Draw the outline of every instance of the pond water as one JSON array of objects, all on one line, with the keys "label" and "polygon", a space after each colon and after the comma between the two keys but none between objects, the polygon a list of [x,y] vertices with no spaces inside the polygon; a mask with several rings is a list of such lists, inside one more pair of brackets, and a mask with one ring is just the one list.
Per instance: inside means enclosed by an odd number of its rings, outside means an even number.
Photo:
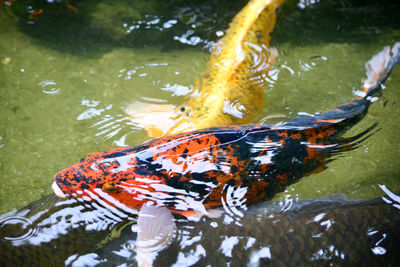
[{"label": "pond water", "polygon": [[[193,89],[195,79],[204,71],[212,48],[227,28],[231,19],[245,5],[245,1],[166,1],[104,1],[94,3],[89,1],[52,2],[32,1],[32,7],[24,1],[14,1],[11,6],[4,2],[0,10],[0,215],[19,208],[52,192],[50,185],[56,172],[80,160],[90,153],[128,145],[139,145],[148,139],[146,132],[130,120],[124,111],[125,107],[135,102],[180,104]],[[361,90],[365,76],[364,63],[385,46],[400,40],[400,5],[391,1],[343,1],[323,2],[304,8],[296,1],[287,1],[280,10],[274,32],[271,37],[271,46],[276,47],[279,55],[274,64],[271,81],[265,88],[265,106],[254,122],[265,121],[264,117],[279,114],[278,118],[268,119],[266,123],[276,123],[294,118],[300,112],[313,113],[326,111],[357,97],[356,92]],[[387,82],[382,96],[371,107],[366,117],[345,135],[352,137],[378,122],[377,130],[356,149],[342,154],[329,164],[325,171],[307,177],[276,196],[273,201],[282,201],[318,198],[333,194],[342,194],[353,200],[369,199],[385,195],[382,187],[394,192],[400,192],[400,123],[400,66],[396,66]],[[42,13],[28,18],[30,12],[41,9]],[[201,228],[204,235],[212,233],[213,229]],[[233,246],[244,239],[225,241]],[[233,257],[227,249],[223,254],[229,259]],[[206,252],[195,251],[198,258]],[[189,226],[196,230],[196,223]]]}]

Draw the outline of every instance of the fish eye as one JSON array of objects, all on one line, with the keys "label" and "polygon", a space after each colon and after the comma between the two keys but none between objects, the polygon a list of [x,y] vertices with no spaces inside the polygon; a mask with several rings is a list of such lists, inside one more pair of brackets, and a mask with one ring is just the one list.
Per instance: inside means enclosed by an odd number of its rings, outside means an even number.
[{"label": "fish eye", "polygon": [[80,161],[81,162],[85,161],[85,159],[83,158],[81,158]]},{"label": "fish eye", "polygon": [[180,109],[181,112],[185,112],[186,108],[183,106],[181,106]]}]

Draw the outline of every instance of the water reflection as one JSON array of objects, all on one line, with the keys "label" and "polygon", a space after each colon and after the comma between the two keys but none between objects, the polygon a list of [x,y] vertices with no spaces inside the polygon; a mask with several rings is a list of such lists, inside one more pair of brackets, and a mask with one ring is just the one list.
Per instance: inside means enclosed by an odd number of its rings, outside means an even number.
[{"label": "water reflection", "polygon": [[[192,92],[193,89],[192,86],[186,86],[178,84],[171,84],[167,83],[163,87],[159,88],[164,91],[168,91],[172,93],[172,96],[185,96]],[[179,75],[179,72],[175,72],[175,74]]]},{"label": "water reflection", "polygon": [[142,29],[148,30],[152,29],[154,30],[163,31],[164,29],[168,29],[172,27],[178,22],[178,21],[174,19],[163,22],[162,23],[161,18],[156,15],[144,15],[144,19],[142,20],[138,20],[131,23],[124,23],[122,27],[127,28],[126,33],[126,34],[130,34],[132,31]]},{"label": "water reflection", "polygon": [[311,57],[304,59],[299,59],[298,62],[290,64],[287,62],[281,62],[276,71],[280,72],[281,71],[289,72],[289,76],[293,79],[299,78],[300,79],[304,80],[306,73],[307,72],[311,71],[315,68],[323,62],[321,61],[327,61],[328,59],[327,57],[323,56],[311,56]]},{"label": "water reflection", "polygon": [[137,212],[129,213],[129,210],[115,212],[116,208],[79,199],[60,200],[52,194],[32,203],[18,211],[3,215],[0,221],[0,261],[19,266],[37,265],[46,266],[61,266],[71,261],[71,257],[76,259],[80,255],[93,252],[114,236],[118,236],[118,232],[129,222],[134,222]]},{"label": "water reflection", "polygon": [[[132,76],[137,75],[137,77],[143,77],[147,76],[147,72],[149,72],[149,68],[155,67],[168,66],[169,64],[165,62],[162,62],[158,63],[148,63],[143,65],[137,66],[129,70],[125,69],[126,68],[119,70],[119,74],[116,76],[125,80],[129,80],[132,79]],[[162,69],[157,68],[157,71],[162,71]]]},{"label": "water reflection", "polygon": [[393,193],[384,185],[379,185],[380,188],[385,192],[387,197],[382,197],[383,200],[387,203],[393,205],[393,207],[394,207],[400,210],[400,197]]},{"label": "water reflection", "polygon": [[85,98],[81,100],[81,106],[88,107],[75,118],[79,121],[87,120],[91,122],[90,127],[95,129],[94,136],[100,138],[104,140],[114,139],[113,143],[118,146],[127,146],[126,140],[127,136],[135,132],[140,128],[133,123],[125,114],[115,113],[115,109],[112,104],[102,104],[100,101],[92,100]]},{"label": "water reflection", "polygon": [[199,36],[195,35],[195,31],[190,29],[180,36],[174,36],[174,40],[178,41],[183,44],[188,45],[195,46],[199,44],[204,44],[204,47],[207,48],[212,48],[214,45],[214,43],[204,39],[201,39]]},{"label": "water reflection", "polygon": [[[33,236],[37,236],[37,228],[35,227],[31,228],[32,222],[29,218],[26,218],[22,216],[14,215],[16,216],[8,216],[1,219],[0,222],[2,232],[5,232],[5,235],[3,236],[4,240],[11,241],[12,244],[16,246],[23,244],[27,240],[28,240]],[[14,226],[18,231],[10,231]]]}]

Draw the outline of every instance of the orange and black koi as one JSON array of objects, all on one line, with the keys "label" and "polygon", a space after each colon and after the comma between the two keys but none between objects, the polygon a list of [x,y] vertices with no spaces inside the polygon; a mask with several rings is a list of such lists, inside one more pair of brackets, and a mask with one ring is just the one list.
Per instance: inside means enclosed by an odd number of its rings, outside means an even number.
[{"label": "orange and black koi", "polygon": [[355,137],[343,138],[343,134],[364,117],[377,92],[381,90],[381,86],[400,57],[400,41],[391,50],[388,46],[366,63],[368,78],[364,87],[365,96],[318,115],[302,115],[281,125],[245,125],[209,128],[152,140],[138,146],[118,148],[103,152],[90,154],[86,159],[56,174],[53,188],[58,196],[78,196],[110,202],[115,205],[122,205],[139,210],[143,203],[150,201],[176,212],[189,216],[199,212],[206,214],[208,209],[220,207],[228,203],[233,205],[252,204],[271,198],[287,186],[310,174],[323,170],[334,154],[357,147],[359,139],[371,130],[374,126]]}]

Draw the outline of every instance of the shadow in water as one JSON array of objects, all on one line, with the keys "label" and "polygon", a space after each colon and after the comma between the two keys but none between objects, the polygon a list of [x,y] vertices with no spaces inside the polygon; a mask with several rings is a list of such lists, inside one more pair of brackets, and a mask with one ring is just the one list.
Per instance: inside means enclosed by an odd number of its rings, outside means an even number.
[{"label": "shadow in water", "polygon": [[127,47],[142,48],[150,46],[161,50],[180,49],[198,45],[205,46],[210,42],[217,39],[215,32],[222,28],[226,28],[229,22],[236,12],[246,3],[242,1],[226,1],[223,6],[210,0],[202,1],[145,1],[141,0],[121,1],[104,1],[57,1],[50,3],[46,1],[14,1],[10,7],[11,13],[19,18],[19,27],[21,31],[32,37],[44,46],[61,52],[80,56],[97,57],[117,47]]},{"label": "shadow in water", "polygon": [[[50,1],[20,1],[12,1],[9,13],[19,18],[19,27],[21,31],[32,37],[44,46],[61,52],[80,56],[97,57],[117,47],[129,47],[134,48],[155,47],[161,50],[176,50],[192,47],[211,48],[214,42],[220,38],[217,33],[228,28],[228,24],[237,12],[245,5],[247,1],[224,1],[223,4],[211,0],[195,1],[149,1],[141,0],[121,1]],[[400,28],[400,23],[397,19],[400,14],[399,1],[356,1],[342,0],[340,1],[323,1],[302,9],[298,7],[298,1],[286,1],[278,15],[278,21],[272,38],[274,45],[284,42],[289,42],[298,45],[317,45],[321,43],[344,42],[359,42],[368,44],[377,40],[370,35],[392,34],[398,39],[394,30]]]},{"label": "shadow in water", "polygon": [[400,27],[400,22],[396,19],[400,14],[400,6],[398,1],[352,1],[342,0],[340,1],[322,1],[311,6],[301,9],[294,3],[299,1],[289,1],[293,4],[286,4],[279,14],[275,30],[271,38],[275,44],[288,42],[296,46],[311,45],[318,45],[322,43],[364,43],[366,44],[375,43],[379,36],[389,34],[393,35],[393,39],[398,39],[399,35],[394,31]]}]

